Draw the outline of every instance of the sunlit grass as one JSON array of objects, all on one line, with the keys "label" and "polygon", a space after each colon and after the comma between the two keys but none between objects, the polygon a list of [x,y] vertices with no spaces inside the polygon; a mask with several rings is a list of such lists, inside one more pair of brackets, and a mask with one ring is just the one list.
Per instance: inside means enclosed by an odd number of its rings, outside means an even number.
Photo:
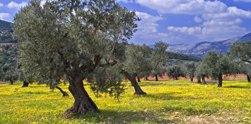
[{"label": "sunlit grass", "polygon": [[[126,91],[120,97],[119,101],[110,97],[107,95],[97,98],[95,98],[93,93],[87,88],[89,93],[102,112],[95,114],[88,113],[87,115],[69,119],[63,118],[63,112],[73,104],[73,97],[69,97],[63,98],[59,91],[55,90],[53,93],[46,85],[41,85],[33,84],[27,88],[21,88],[20,82],[14,85],[4,84],[0,84],[0,123],[48,123],[99,123],[150,123],[251,123],[251,84],[245,81],[224,81],[223,88],[219,88],[215,85],[201,85],[182,80],[176,81],[161,81],[157,82],[153,81],[145,81],[141,83],[142,89],[149,94],[145,96],[134,96],[132,87],[128,84]],[[69,93],[65,84],[60,86]]]}]

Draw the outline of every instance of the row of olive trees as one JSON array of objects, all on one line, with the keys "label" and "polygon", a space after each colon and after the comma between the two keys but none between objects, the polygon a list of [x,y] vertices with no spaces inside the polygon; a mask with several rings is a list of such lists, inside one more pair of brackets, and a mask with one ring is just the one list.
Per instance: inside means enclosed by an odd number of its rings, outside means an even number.
[{"label": "row of olive trees", "polygon": [[[13,85],[15,81],[19,80],[24,82],[22,87],[28,87],[29,83],[32,83],[33,81],[23,73],[18,62],[18,54],[17,56],[18,50],[16,44],[8,44],[0,46],[1,50],[0,57],[0,81],[9,82]],[[49,84],[51,89],[57,88],[56,89],[60,90],[64,97],[69,95],[58,86],[53,86]]]},{"label": "row of olive trees", "polygon": [[[240,74],[246,74],[248,82],[250,82],[251,72],[251,45],[250,41],[245,43],[238,43],[234,44],[231,48],[231,50],[228,55],[222,55],[218,54],[215,52],[209,52],[203,59],[200,63],[188,63],[184,64],[184,71],[185,73],[190,79],[192,82],[194,77],[197,77],[198,81],[198,83],[206,84],[206,82],[205,78],[207,77],[211,77],[212,79],[216,79],[218,82],[218,87],[222,87],[223,75]],[[178,71],[181,73],[182,75],[182,71]]]}]

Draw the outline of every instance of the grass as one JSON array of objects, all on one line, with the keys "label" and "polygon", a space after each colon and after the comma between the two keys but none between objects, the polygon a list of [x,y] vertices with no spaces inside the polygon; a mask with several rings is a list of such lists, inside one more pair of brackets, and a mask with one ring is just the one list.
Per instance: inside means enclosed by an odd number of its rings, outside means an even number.
[{"label": "grass", "polygon": [[[251,84],[245,81],[224,81],[223,88],[219,88],[215,85],[201,85],[182,80],[176,81],[145,81],[141,83],[142,89],[149,94],[145,96],[134,96],[132,87],[128,85],[124,94],[120,97],[120,101],[115,100],[108,95],[104,95],[99,98],[95,98],[93,93],[87,88],[89,93],[102,112],[95,114],[89,113],[84,116],[80,116],[69,119],[64,118],[62,113],[73,104],[73,98],[71,97],[63,98],[58,90],[51,92],[49,88],[44,85],[33,84],[27,88],[21,88],[20,82],[14,85],[4,84],[0,84],[0,124],[16,123],[18,124],[37,123],[41,124],[46,123],[50,124],[55,123],[61,124],[62,123],[72,124],[81,123],[161,123],[231,123],[251,123]],[[62,85],[61,87],[66,90],[67,86]]]}]

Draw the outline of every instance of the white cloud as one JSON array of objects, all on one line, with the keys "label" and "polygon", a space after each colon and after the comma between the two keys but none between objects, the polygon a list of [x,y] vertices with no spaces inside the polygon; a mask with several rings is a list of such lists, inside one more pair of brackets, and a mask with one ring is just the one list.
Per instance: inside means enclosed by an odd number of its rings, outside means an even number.
[{"label": "white cloud", "polygon": [[191,35],[201,33],[202,32],[202,28],[200,27],[179,27],[169,26],[167,29],[168,31],[175,32],[183,33]]},{"label": "white cloud", "polygon": [[[142,21],[139,26],[138,34],[142,34],[143,39],[152,39],[154,38],[171,40],[175,41],[196,39],[194,40],[206,40],[211,41],[222,40],[236,36],[242,35],[248,32],[246,28],[242,27],[243,19],[251,19],[251,11],[247,11],[236,7],[230,7],[218,0],[214,1],[204,0],[134,0],[134,2],[152,9],[157,11],[160,15],[171,14],[179,14],[194,15],[193,21],[199,24],[190,27],[186,26],[173,26],[169,25],[166,32],[162,32],[158,30],[158,21],[160,21],[164,18],[157,18],[157,21],[151,20],[157,17],[142,18]],[[251,0],[240,0],[247,2]],[[167,20],[168,22],[168,15]]]},{"label": "white cloud", "polygon": [[200,40],[206,40],[211,41],[224,40],[228,38],[229,38],[242,35],[248,32],[247,31],[244,27],[239,26],[242,22],[242,20],[238,18],[237,19],[231,20],[218,19],[214,20],[215,19],[205,21],[202,25],[191,27],[178,27],[170,26],[167,28],[168,32],[168,33],[175,34],[181,34],[185,36],[188,36],[195,37]]},{"label": "white cloud", "polygon": [[0,3],[0,7],[3,7],[5,5],[2,3]]},{"label": "white cloud", "polygon": [[27,5],[27,2],[15,3],[17,2],[12,1],[6,5],[8,6],[7,7],[11,9],[21,9],[19,8],[23,7]]},{"label": "white cloud", "polygon": [[10,15],[9,13],[0,13],[0,20],[4,20],[9,21]]},{"label": "white cloud", "polygon": [[227,6],[223,3],[219,1],[214,1],[196,0],[135,0],[135,2],[142,5],[157,11],[162,14],[170,13],[175,14],[190,14],[195,15],[193,14],[211,13],[225,11],[227,8]]},{"label": "white cloud", "polygon": [[151,43],[157,40],[162,40],[166,39],[168,34],[159,32],[158,29],[159,26],[158,21],[162,20],[163,18],[161,16],[157,16],[151,15],[147,13],[143,12],[138,12],[137,10],[136,15],[142,20],[138,22],[138,31],[134,34],[136,35],[132,38],[136,38],[135,37],[138,39],[133,39],[134,41],[139,43],[143,41],[143,42],[149,44],[153,44]]},{"label": "white cloud", "polygon": [[196,23],[200,23],[204,21],[203,20],[201,17],[196,16],[195,15],[194,20]]},{"label": "white cloud", "polygon": [[235,0],[233,1],[240,2],[251,2],[251,0]]}]

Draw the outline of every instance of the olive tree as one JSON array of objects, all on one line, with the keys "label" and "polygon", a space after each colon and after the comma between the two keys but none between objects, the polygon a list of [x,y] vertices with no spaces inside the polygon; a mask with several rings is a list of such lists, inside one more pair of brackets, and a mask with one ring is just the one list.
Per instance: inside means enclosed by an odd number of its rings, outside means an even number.
[{"label": "olive tree", "polygon": [[207,66],[205,62],[203,61],[204,62],[200,62],[198,66],[197,65],[195,74],[197,78],[198,83],[207,84],[206,81],[206,79],[204,78],[209,77],[210,73],[209,71],[210,71]]},{"label": "olive tree", "polygon": [[239,64],[240,68],[240,73],[246,74],[247,78],[247,81],[250,82],[251,82],[251,64],[243,63],[241,63]]},{"label": "olive tree", "polygon": [[151,70],[150,64],[151,60],[151,50],[148,46],[144,45],[143,46],[135,45],[128,45],[126,51],[126,60],[123,64],[123,68],[122,72],[125,76],[131,83],[135,90],[135,94],[141,95],[146,94],[140,87],[136,79],[137,77],[138,76],[143,75]]},{"label": "olive tree", "polygon": [[251,46],[251,42],[247,42],[243,43],[237,43],[233,44],[230,51],[230,55],[233,57],[234,57],[239,61],[240,61],[251,64],[251,48],[250,50]]},{"label": "olive tree", "polygon": [[[21,9],[17,14],[14,20],[14,31],[17,38],[20,49],[20,62],[25,73],[32,74],[34,79],[39,82],[52,83],[60,82],[58,81],[63,78],[69,80],[69,90],[74,98],[74,103],[72,107],[65,111],[65,116],[71,116],[77,114],[84,114],[87,112],[99,112],[98,107],[90,97],[84,87],[83,82],[88,76],[101,68],[105,69],[113,66],[120,62],[121,58],[121,52],[118,46],[119,43],[131,38],[137,26],[135,22],[138,20],[134,12],[129,11],[116,3],[115,0],[71,0],[47,1],[42,7],[39,0],[31,0],[28,5]],[[121,81],[114,78],[105,78],[104,86],[108,82],[119,82]]]},{"label": "olive tree", "polygon": [[251,76],[250,68],[251,64],[251,42],[247,42],[243,43],[236,43],[232,46],[230,51],[230,55],[241,67],[242,73],[246,74],[247,78],[248,81],[251,82],[250,80]]},{"label": "olive tree", "polygon": [[177,80],[178,80],[179,77],[185,77],[185,74],[181,67],[177,65],[173,65],[175,66],[168,67],[167,71],[167,75],[171,78]]},{"label": "olive tree", "polygon": [[218,87],[222,87],[223,77],[223,75],[232,74],[236,73],[238,69],[237,66],[228,56],[220,55],[215,52],[212,51],[207,54],[207,56],[203,59],[202,63],[206,64],[206,66],[208,68],[204,68],[207,69],[209,73],[211,77],[218,80]]},{"label": "olive tree", "polygon": [[193,62],[188,62],[190,63],[185,63],[184,66],[185,72],[188,77],[189,77],[191,82],[193,82],[194,76],[195,78],[196,64]]},{"label": "olive tree", "polygon": [[163,42],[159,41],[161,42],[156,42],[153,49],[152,48],[151,61],[151,68],[152,68],[151,72],[154,77],[155,75],[155,80],[158,81],[158,76],[162,76],[165,72],[165,65],[167,62],[168,57],[167,48],[168,47],[167,43]]}]

